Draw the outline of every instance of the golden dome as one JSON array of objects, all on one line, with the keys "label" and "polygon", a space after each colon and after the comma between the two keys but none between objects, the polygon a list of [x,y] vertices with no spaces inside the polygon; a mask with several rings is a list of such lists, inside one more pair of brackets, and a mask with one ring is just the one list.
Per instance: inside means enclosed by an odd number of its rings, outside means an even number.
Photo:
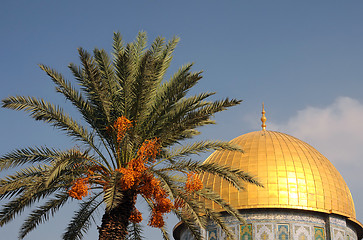
[{"label": "golden dome", "polygon": [[[245,153],[226,151],[217,151],[207,158],[205,162],[212,163],[216,163],[223,166],[226,165],[243,170],[257,177],[260,182],[264,185],[264,188],[255,186],[251,184],[246,184],[246,191],[239,191],[225,181],[211,174],[203,173],[200,177],[205,186],[211,188],[238,209],[271,208],[301,209],[329,213],[333,213],[345,216],[354,221],[356,217],[354,205],[350,191],[343,178],[329,160],[311,146],[304,142],[292,136],[278,132],[262,130],[245,134],[234,139],[230,142],[240,146]],[[214,204],[208,201],[207,205],[217,210],[223,210]]]}]

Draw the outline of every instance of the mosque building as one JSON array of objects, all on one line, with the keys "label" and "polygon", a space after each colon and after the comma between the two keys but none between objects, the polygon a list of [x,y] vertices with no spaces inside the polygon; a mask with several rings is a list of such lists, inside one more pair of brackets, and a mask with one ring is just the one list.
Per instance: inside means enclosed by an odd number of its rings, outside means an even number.
[{"label": "mosque building", "polygon": [[[241,213],[246,221],[246,224],[240,223],[234,218],[223,213],[223,209],[211,202],[206,202],[207,206],[224,214],[224,219],[235,233],[237,240],[359,240],[363,238],[363,226],[356,218],[354,203],[349,188],[340,174],[330,161],[310,145],[292,136],[279,132],[266,130],[266,119],[264,108],[262,114],[262,130],[248,133],[231,140],[231,143],[238,144],[245,152],[216,151],[207,158],[206,162],[229,166],[243,170],[257,177],[264,186],[264,188],[250,184],[246,184],[246,190],[239,191],[228,183],[216,176],[206,173],[200,175],[203,184],[218,193]],[[226,239],[223,232],[214,222],[209,222],[207,228],[203,233],[205,240],[219,240]],[[191,234],[181,222],[174,227],[173,234],[175,240],[189,240],[193,239]]]}]

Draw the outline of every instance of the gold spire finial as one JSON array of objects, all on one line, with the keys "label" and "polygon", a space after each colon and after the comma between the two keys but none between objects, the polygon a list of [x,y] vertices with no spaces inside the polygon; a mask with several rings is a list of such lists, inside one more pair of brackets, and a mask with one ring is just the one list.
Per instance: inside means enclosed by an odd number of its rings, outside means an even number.
[{"label": "gold spire finial", "polygon": [[262,130],[266,130],[266,124],[265,124],[267,119],[265,115],[264,103],[262,103],[262,115],[261,119],[262,123],[261,128],[262,126]]}]

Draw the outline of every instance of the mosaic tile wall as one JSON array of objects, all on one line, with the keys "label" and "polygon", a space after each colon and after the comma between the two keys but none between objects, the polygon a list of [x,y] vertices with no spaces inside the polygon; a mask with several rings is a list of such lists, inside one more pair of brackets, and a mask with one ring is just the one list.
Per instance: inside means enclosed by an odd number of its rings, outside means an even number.
[{"label": "mosaic tile wall", "polygon": [[217,233],[217,228],[213,229],[208,229],[207,232],[208,236],[207,237],[208,240],[217,240],[218,232]]},{"label": "mosaic tile wall", "polygon": [[289,240],[290,238],[289,239],[290,233],[290,229],[289,224],[277,224],[277,231],[276,236],[277,234],[277,240]]},{"label": "mosaic tile wall", "polygon": [[[325,240],[325,229],[321,227],[314,227],[314,239],[317,240]],[[344,240],[342,239],[337,239],[333,237],[333,239],[340,240]]]},{"label": "mosaic tile wall", "polygon": [[[232,230],[236,235],[236,240],[328,240],[328,236],[330,235],[332,240],[358,240],[357,235],[353,228],[347,224],[343,217],[332,215],[328,219],[330,223],[330,230],[328,234],[325,228],[326,226],[326,216],[321,214],[299,212],[299,214],[288,212],[290,211],[276,211],[274,212],[270,211],[265,213],[259,212],[256,213],[252,212],[243,215],[247,221],[247,225],[242,225],[231,217],[225,217],[226,222],[228,222]],[[218,227],[211,223],[210,222],[204,235],[206,240],[220,240],[225,239],[223,232]],[[185,234],[185,238],[181,237],[180,240],[192,240],[193,238],[189,234],[188,238]]]},{"label": "mosaic tile wall", "polygon": [[254,223],[254,236],[258,239],[266,240],[270,239],[273,239],[275,234],[274,228],[274,224],[263,223],[263,224],[256,223],[255,225]]}]

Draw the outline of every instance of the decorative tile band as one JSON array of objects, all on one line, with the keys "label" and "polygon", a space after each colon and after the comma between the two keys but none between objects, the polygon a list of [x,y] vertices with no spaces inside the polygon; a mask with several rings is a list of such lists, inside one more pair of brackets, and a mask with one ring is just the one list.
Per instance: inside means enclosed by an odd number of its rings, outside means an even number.
[{"label": "decorative tile band", "polygon": [[210,229],[212,230],[208,230],[208,240],[215,240],[219,239],[216,237],[218,236],[217,233],[217,229]]},{"label": "decorative tile band", "polygon": [[291,239],[289,237],[290,234],[289,233],[289,224],[277,224],[277,239],[280,240],[287,240]]},{"label": "decorative tile band", "polygon": [[[320,214],[311,213],[307,214],[302,212],[294,215],[293,212],[273,211],[256,212],[251,211],[250,213],[242,213],[243,217],[246,219],[247,225],[242,224],[230,216],[226,215],[224,219],[236,236],[236,240],[320,240],[327,240],[327,231],[332,238],[328,240],[358,240],[357,234],[356,230],[352,224],[348,224],[341,216],[330,215],[328,219]],[[207,225],[207,229],[203,234],[205,240],[224,240],[225,236],[222,230],[211,221]],[[192,236],[183,234],[179,240],[192,240]],[[327,220],[330,220],[331,225],[329,229],[326,229]],[[272,219],[274,215],[276,219]]]},{"label": "decorative tile band", "polygon": [[252,240],[252,224],[247,224],[245,225],[240,225],[240,240]]},{"label": "decorative tile band", "polygon": [[317,240],[325,240],[325,229],[320,227],[314,227],[314,239]]}]

